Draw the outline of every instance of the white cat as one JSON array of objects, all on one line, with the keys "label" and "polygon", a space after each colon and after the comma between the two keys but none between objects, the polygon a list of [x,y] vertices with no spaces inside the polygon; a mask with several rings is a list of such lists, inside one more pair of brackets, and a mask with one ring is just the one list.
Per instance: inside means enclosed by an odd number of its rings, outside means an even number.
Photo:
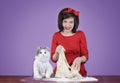
[{"label": "white cat", "polygon": [[34,74],[33,77],[34,75],[34,79],[46,78],[50,78],[53,73],[53,68],[49,61],[50,59],[50,52],[47,47],[45,48],[38,47],[37,50],[37,51],[34,62],[33,66],[34,72],[33,70]]}]

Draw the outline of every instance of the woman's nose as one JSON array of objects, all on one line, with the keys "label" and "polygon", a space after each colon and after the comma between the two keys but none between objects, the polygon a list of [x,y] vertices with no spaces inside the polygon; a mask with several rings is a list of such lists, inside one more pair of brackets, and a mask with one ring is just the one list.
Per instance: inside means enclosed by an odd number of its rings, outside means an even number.
[{"label": "woman's nose", "polygon": [[69,27],[70,25],[70,23],[66,23],[66,26]]}]

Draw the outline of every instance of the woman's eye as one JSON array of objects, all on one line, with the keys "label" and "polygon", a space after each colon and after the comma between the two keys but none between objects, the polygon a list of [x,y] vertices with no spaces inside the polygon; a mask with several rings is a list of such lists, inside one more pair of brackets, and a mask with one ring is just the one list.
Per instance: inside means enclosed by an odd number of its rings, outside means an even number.
[{"label": "woman's eye", "polygon": [[67,21],[62,21],[65,23],[67,23]]},{"label": "woman's eye", "polygon": [[74,23],[72,20],[70,23]]}]

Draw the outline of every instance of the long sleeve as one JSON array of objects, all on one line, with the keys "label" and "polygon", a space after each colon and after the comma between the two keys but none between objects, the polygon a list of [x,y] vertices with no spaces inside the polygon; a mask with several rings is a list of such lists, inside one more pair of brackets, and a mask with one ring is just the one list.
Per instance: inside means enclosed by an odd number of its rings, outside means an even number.
[{"label": "long sleeve", "polygon": [[81,55],[86,57],[87,61],[88,59],[88,54],[87,43],[86,38],[84,32],[81,31],[81,39],[80,43],[82,44],[80,44],[81,50]]},{"label": "long sleeve", "polygon": [[55,52],[57,45],[58,45],[57,42],[55,34],[54,33],[52,40],[51,53],[51,59],[53,62],[57,62],[53,60],[53,55]]}]

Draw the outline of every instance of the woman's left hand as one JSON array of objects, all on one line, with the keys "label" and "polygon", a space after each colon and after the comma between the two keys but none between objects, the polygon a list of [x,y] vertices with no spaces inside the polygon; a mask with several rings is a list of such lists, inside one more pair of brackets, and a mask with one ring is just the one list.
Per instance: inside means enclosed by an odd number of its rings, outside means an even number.
[{"label": "woman's left hand", "polygon": [[80,65],[82,61],[81,57],[76,57],[78,58],[75,58],[71,67],[74,69],[78,70],[79,72],[80,70]]}]

